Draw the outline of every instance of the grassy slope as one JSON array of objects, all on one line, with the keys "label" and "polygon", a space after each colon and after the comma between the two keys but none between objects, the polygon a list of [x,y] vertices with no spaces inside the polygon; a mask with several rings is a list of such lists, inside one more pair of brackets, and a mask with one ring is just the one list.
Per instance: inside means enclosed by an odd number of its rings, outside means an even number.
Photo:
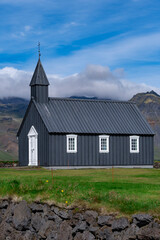
[{"label": "grassy slope", "polygon": [[14,156],[7,152],[1,151],[0,149],[0,161],[17,161],[18,160],[17,156]]},{"label": "grassy slope", "polygon": [[0,196],[3,197],[7,196],[12,197],[18,196],[23,199],[30,200],[35,200],[37,199],[43,201],[49,200],[59,204],[65,204],[66,200],[69,205],[76,204],[79,206],[85,204],[90,207],[98,209],[103,207],[104,211],[118,212],[121,214],[125,214],[129,215],[138,212],[148,212],[160,216],[160,170],[152,169],[114,169],[114,183],[112,180],[112,170],[110,169],[96,170],[98,169],[90,170],[59,170],[53,171],[54,181],[52,185],[51,171],[45,170],[44,169],[28,170],[0,169]]}]

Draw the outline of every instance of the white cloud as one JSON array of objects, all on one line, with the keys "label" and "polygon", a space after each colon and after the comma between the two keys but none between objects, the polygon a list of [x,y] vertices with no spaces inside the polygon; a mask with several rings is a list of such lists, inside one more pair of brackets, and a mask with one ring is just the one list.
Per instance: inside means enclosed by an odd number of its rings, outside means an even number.
[{"label": "white cloud", "polygon": [[[127,100],[131,98],[135,94],[139,92],[144,92],[152,90],[156,91],[160,94],[160,89],[144,84],[145,83],[136,84],[124,78],[125,74],[123,69],[116,69],[112,71],[107,67],[102,66],[98,65],[88,65],[85,70],[79,73],[68,76],[63,78],[57,75],[47,75],[50,82],[49,91],[51,97],[67,97],[75,95],[80,96],[93,96],[101,98],[106,98],[120,100]],[[4,67],[6,68],[0,69],[0,82],[1,86],[0,91],[0,98],[14,96],[18,97],[29,98],[30,94],[30,89],[29,85],[32,75],[30,72],[28,72],[9,67]]]},{"label": "white cloud", "polygon": [[24,28],[24,29],[26,32],[30,31],[32,27],[28,25],[27,24]]}]

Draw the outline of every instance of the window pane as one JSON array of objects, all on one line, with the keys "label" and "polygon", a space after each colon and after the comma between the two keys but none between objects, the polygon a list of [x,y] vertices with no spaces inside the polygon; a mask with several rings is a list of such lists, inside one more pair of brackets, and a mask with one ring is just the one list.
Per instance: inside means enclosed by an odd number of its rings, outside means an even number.
[{"label": "window pane", "polygon": [[107,151],[107,139],[105,138],[101,138],[101,151]]},{"label": "window pane", "polygon": [[137,151],[138,150],[137,146],[138,148],[137,143],[137,139],[132,139],[131,142],[131,148],[133,151]]},{"label": "window pane", "polygon": [[68,138],[68,150],[75,150],[75,138]]}]

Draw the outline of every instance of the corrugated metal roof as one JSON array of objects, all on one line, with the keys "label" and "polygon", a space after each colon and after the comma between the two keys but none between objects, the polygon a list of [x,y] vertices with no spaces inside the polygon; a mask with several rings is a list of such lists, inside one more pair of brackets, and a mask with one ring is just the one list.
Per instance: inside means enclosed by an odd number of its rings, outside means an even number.
[{"label": "corrugated metal roof", "polygon": [[36,67],[30,83],[30,86],[39,85],[43,85],[47,86],[49,85],[49,81],[48,80],[45,72],[43,68],[42,64],[40,60],[40,57],[37,63],[37,66]]},{"label": "corrugated metal roof", "polygon": [[102,100],[89,100],[61,98],[49,98],[49,103],[40,103],[34,102],[47,128],[50,133],[68,133],[101,134],[143,134],[150,135],[154,134],[150,126],[144,118],[135,104],[130,102],[126,102]]}]

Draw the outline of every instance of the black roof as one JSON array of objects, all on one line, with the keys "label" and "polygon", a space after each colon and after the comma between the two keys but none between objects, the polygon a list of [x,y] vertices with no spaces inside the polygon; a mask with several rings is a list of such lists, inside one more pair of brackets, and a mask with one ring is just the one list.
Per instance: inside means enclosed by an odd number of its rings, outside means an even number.
[{"label": "black roof", "polygon": [[49,98],[48,103],[38,103],[33,100],[34,103],[49,133],[69,133],[92,134],[127,134],[132,135],[136,134],[143,135],[153,135],[154,133],[147,121],[146,121],[135,104],[131,102],[114,101],[102,100],[88,100],[64,98]]},{"label": "black roof", "polygon": [[40,57],[39,59],[33,75],[30,83],[30,86],[38,85],[42,85],[47,86],[49,85],[49,81],[48,80],[45,72],[43,68],[42,64],[40,60]]}]

